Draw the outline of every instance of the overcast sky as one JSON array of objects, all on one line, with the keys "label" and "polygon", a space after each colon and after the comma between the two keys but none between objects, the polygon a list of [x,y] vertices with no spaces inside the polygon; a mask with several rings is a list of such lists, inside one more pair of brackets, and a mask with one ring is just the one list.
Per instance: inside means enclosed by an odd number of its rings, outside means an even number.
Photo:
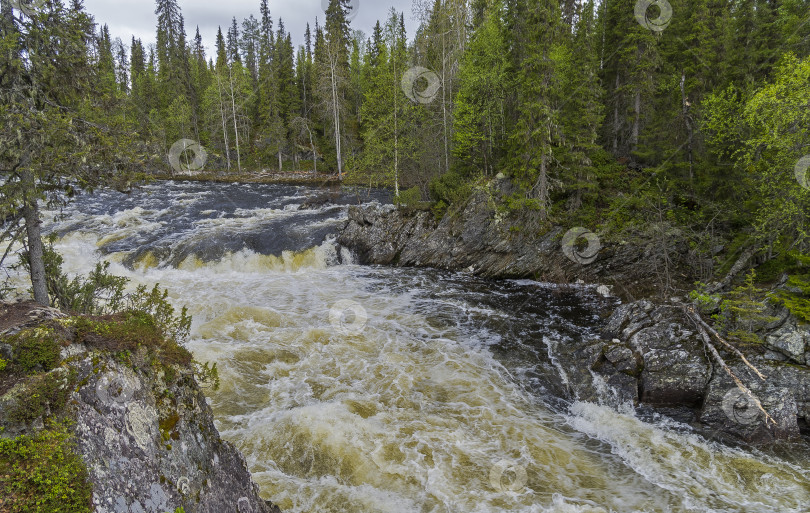
[{"label": "overcast sky", "polygon": [[[128,47],[133,35],[143,40],[145,44],[154,43],[156,29],[155,0],[85,0],[85,6],[88,12],[94,16],[98,24],[108,24],[113,37],[120,37]],[[210,58],[218,26],[222,26],[224,34],[235,15],[241,29],[241,22],[252,13],[258,20],[260,0],[179,0],[190,42],[198,25]],[[268,0],[275,30],[278,26],[278,19],[282,17],[287,31],[291,33],[295,45],[303,44],[303,35],[308,21],[314,29],[315,17],[323,26],[324,14],[321,0]],[[353,0],[359,7],[351,25],[353,29],[361,29],[368,35],[377,19],[384,20],[390,7],[395,7],[398,12],[404,12],[409,39],[413,37],[417,25],[412,12],[412,0]]]}]

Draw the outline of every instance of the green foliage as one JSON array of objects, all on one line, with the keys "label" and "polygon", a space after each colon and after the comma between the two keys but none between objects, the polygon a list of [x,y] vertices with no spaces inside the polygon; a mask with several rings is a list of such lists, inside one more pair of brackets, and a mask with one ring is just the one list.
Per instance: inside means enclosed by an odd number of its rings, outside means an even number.
[{"label": "green foliage", "polygon": [[0,359],[0,372],[6,369],[7,365],[8,362],[5,360],[1,358]]},{"label": "green foliage", "polygon": [[431,197],[438,202],[442,202],[447,205],[459,205],[468,199],[472,193],[475,180],[452,171],[435,178],[430,184]]},{"label": "green foliage", "polygon": [[26,373],[48,371],[56,367],[60,361],[60,344],[55,337],[53,328],[39,327],[26,330],[6,340],[14,348],[14,357],[11,363],[13,369]]},{"label": "green foliage", "polygon": [[421,189],[418,187],[414,187],[400,192],[399,196],[394,198],[394,204],[401,206],[415,206],[420,203],[422,198]]},{"label": "green foliage", "polygon": [[218,390],[221,384],[216,362],[210,365],[210,361],[202,364],[195,362],[195,374],[200,385],[204,388],[209,388],[214,391]]},{"label": "green foliage", "polygon": [[708,314],[715,312],[718,310],[722,301],[722,296],[718,294],[711,294],[706,291],[706,284],[698,282],[695,290],[690,291],[689,297],[697,307],[701,313]]},{"label": "green foliage", "polygon": [[185,306],[181,309],[179,316],[175,314],[175,310],[168,300],[168,290],[161,290],[158,283],[150,291],[144,286],[139,286],[134,293],[128,299],[128,306],[130,311],[143,312],[150,315],[162,336],[179,344],[185,341],[189,334],[192,320]]},{"label": "green foliage", "polygon": [[[44,248],[44,260],[48,292],[53,306],[67,312],[78,314],[103,315],[119,311],[123,303],[125,287],[128,281],[126,278],[113,275],[109,273],[109,262],[98,263],[93,271],[86,277],[78,276],[71,279],[62,271],[63,258],[53,249],[52,240]],[[19,263],[27,272],[31,271],[27,253],[24,253]]]},{"label": "green foliage", "polygon": [[801,267],[794,268],[798,271],[790,275],[786,287],[778,291],[772,296],[774,300],[784,305],[791,313],[804,322],[810,322],[810,272],[801,272],[802,267],[806,268],[810,266],[810,256],[806,255],[795,255],[798,263]]},{"label": "green foliage", "polygon": [[70,395],[76,374],[75,368],[70,371],[42,373],[32,376],[25,381],[23,390],[17,397],[7,413],[8,420],[17,423],[30,423],[38,419],[47,420],[57,415],[64,407]]},{"label": "green foliage", "polygon": [[0,504],[1,509],[18,513],[90,513],[92,488],[90,484],[87,471],[81,459],[75,452],[73,443],[67,429],[63,426],[58,426],[54,429],[43,431],[34,436],[23,436],[12,439],[0,439]]},{"label": "green foliage", "polygon": [[756,276],[755,270],[751,270],[743,284],[735,288],[724,296],[720,306],[722,312],[715,318],[723,331],[729,336],[747,343],[762,343],[761,337],[756,333],[757,329],[777,320],[778,318],[767,315],[766,295],[763,291],[755,286]]}]

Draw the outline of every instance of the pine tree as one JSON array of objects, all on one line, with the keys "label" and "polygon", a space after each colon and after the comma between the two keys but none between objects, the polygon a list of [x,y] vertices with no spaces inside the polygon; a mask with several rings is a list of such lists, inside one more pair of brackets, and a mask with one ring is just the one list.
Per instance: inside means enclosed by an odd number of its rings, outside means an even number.
[{"label": "pine tree", "polygon": [[465,177],[481,173],[491,175],[496,174],[496,166],[502,157],[504,148],[506,89],[506,42],[501,21],[503,13],[498,1],[484,13],[478,27],[474,32],[464,54],[459,71],[459,87],[455,102],[454,137],[454,153],[457,171]]},{"label": "pine tree", "polygon": [[511,82],[517,94],[514,123],[510,126],[508,165],[511,174],[527,188],[527,196],[540,211],[542,216],[547,216],[552,185],[552,166],[555,158],[554,148],[558,141],[560,122],[557,108],[562,92],[553,48],[561,33],[561,23],[557,4],[548,0],[507,0],[506,5],[507,28],[517,39],[510,48],[509,59]]},{"label": "pine tree", "polygon": [[239,49],[240,36],[237,21],[235,17],[232,17],[232,24],[227,33],[226,45],[228,62],[232,64],[236,62],[241,62],[241,57]]},{"label": "pine tree", "polygon": [[316,51],[320,59],[318,63],[318,95],[325,112],[324,120],[332,135],[336,161],[336,169],[338,176],[343,177],[344,169],[345,120],[347,115],[346,96],[346,90],[348,85],[349,63],[349,44],[350,40],[349,27],[346,15],[349,9],[348,0],[330,0],[329,6],[326,12],[326,22],[321,41],[316,38]]},{"label": "pine tree", "polygon": [[[26,238],[28,267],[35,301],[46,305],[50,304],[44,261],[44,249],[41,238],[41,202],[51,205],[59,204],[74,195],[76,185],[88,189],[107,184],[125,183],[140,162],[135,155],[121,115],[122,104],[103,98],[111,77],[113,87],[118,90],[114,75],[110,77],[110,55],[100,56],[96,62],[90,52],[94,30],[92,19],[76,1],[68,9],[58,1],[47,4],[47,16],[11,18],[5,2],[0,10],[0,45],[4,50],[0,55],[0,144],[0,169],[15,170],[7,175],[0,188],[0,217],[7,219],[20,212],[23,224],[13,223],[0,237],[13,240]],[[109,39],[107,30],[102,29],[101,45],[105,53]]]}]

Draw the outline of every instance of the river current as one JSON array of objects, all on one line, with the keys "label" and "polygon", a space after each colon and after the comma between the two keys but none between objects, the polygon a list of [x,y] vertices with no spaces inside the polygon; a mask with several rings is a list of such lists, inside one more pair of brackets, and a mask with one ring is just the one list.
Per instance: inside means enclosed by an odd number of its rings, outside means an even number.
[{"label": "river current", "polygon": [[161,182],[125,194],[110,191],[82,196],[62,212],[47,212],[45,230],[58,234],[56,249],[64,256],[66,272],[87,274],[101,258],[110,261],[113,273],[129,277],[132,286],[161,284],[177,306],[187,305],[194,319],[189,346],[198,361],[217,362],[223,386],[209,397],[221,435],[242,450],[263,496],[289,512],[447,513],[486,512],[810,512],[810,462],[790,455],[722,446],[665,417],[640,420],[631,406],[561,400],[558,390],[565,386],[566,374],[554,359],[555,348],[582,337],[598,337],[600,296],[589,288],[567,292],[532,280],[492,282],[461,273],[355,265],[349,252],[333,243],[349,204],[388,200],[385,192],[272,185]]}]

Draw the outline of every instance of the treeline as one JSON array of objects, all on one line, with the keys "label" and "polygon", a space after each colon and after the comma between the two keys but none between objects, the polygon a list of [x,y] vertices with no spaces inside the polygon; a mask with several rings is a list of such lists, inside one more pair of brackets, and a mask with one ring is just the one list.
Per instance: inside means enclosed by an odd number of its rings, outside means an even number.
[{"label": "treeline", "polygon": [[541,223],[575,223],[600,233],[647,229],[649,239],[660,241],[648,250],[666,266],[672,244],[691,245],[700,276],[711,276],[718,245],[777,255],[808,251],[809,184],[802,156],[810,154],[810,0],[509,0],[414,0],[420,23],[416,34],[406,34],[403,14],[393,10],[366,35],[350,27],[350,0],[331,0],[324,16],[304,28],[304,44],[296,48],[282,20],[273,19],[267,0],[259,1],[258,16],[232,20],[216,34],[215,55],[207,55],[198,29],[190,39],[177,0],[156,0],[157,45],[112,39],[106,26],[98,27],[79,1],[43,0],[36,8],[14,9],[8,0],[2,0],[0,68],[2,139],[0,161],[6,176],[4,217],[35,208],[34,196],[102,183],[130,181],[133,170],[170,169],[168,154],[179,140],[197,140],[207,151],[206,171],[316,170],[356,183],[391,186],[433,201],[438,214],[499,173],[512,179],[515,189],[501,204],[507,211],[533,210]]}]

